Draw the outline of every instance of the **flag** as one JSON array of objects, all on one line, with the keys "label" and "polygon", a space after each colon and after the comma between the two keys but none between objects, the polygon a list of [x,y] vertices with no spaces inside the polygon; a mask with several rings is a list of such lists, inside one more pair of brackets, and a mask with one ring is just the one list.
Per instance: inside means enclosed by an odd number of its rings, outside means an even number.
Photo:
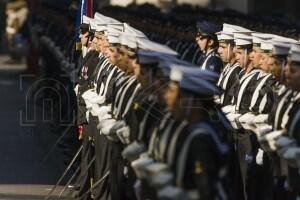
[{"label": "flag", "polygon": [[81,46],[79,36],[79,32],[80,24],[81,24],[83,19],[83,15],[86,15],[88,17],[92,17],[93,15],[93,0],[77,0],[78,10],[77,9],[76,24],[76,39],[76,50],[80,50],[81,48]]}]

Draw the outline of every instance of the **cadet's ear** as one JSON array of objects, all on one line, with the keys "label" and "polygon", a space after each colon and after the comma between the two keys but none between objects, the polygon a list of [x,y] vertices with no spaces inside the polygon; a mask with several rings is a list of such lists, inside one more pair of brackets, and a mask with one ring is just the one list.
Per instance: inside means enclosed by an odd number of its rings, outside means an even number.
[{"label": "cadet's ear", "polygon": [[210,47],[214,46],[215,41],[213,39],[209,39],[208,42],[208,46],[210,46]]}]

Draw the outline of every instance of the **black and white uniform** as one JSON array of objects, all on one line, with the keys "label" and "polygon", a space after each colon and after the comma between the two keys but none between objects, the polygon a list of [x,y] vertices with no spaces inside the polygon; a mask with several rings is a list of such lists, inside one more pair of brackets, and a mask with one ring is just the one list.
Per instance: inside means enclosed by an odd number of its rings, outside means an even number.
[{"label": "black and white uniform", "polygon": [[217,49],[213,49],[211,50],[204,54],[204,53],[200,56],[198,61],[197,62],[201,69],[206,70],[212,71],[217,73],[220,74],[223,67],[223,63],[217,51]]},{"label": "black and white uniform", "polygon": [[223,106],[230,105],[233,97],[234,95],[233,87],[236,81],[239,80],[239,74],[242,69],[237,62],[232,65],[230,63],[226,64],[226,65],[221,74],[219,80],[217,84],[219,87],[223,89],[223,93],[220,97],[220,104]]}]

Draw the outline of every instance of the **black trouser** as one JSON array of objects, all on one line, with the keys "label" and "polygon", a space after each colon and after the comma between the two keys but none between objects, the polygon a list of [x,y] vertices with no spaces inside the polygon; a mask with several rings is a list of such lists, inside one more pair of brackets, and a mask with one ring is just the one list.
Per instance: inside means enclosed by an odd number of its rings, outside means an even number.
[{"label": "black trouser", "polygon": [[250,159],[254,157],[252,154],[252,147],[251,142],[250,135],[244,131],[239,131],[237,134],[237,152],[239,164],[239,168],[240,170],[242,183],[243,187],[244,199],[248,199],[247,194],[247,190],[248,184],[247,186],[248,177],[248,173],[249,167],[251,163]]},{"label": "black trouser", "polygon": [[[95,172],[94,170],[95,178],[94,183],[97,183],[98,180],[102,179],[105,175],[110,169],[111,155],[111,144],[106,137],[106,136],[100,134],[99,130],[96,127],[96,123],[94,123],[95,125],[95,130],[94,128],[95,134],[95,138],[94,142],[95,146],[95,152],[96,158],[94,168],[95,166]],[[93,193],[95,197],[95,199],[100,200],[110,200],[111,198],[111,191],[110,174],[93,189]]]},{"label": "black trouser", "polygon": [[244,200],[272,200],[273,180],[273,171],[268,158],[264,152],[263,160],[263,164],[259,166],[256,162],[256,156],[258,152],[259,145],[255,134],[250,131],[244,131],[246,130],[240,132],[237,136],[237,148],[239,163],[244,194]]},{"label": "black trouser", "polygon": [[274,187],[273,170],[269,157],[265,152],[263,155],[263,162],[260,166],[256,162],[256,156],[258,152],[258,148],[260,147],[255,134],[253,133],[249,133],[251,141],[252,147],[252,153],[254,156],[254,158],[250,166],[248,173],[248,188],[247,186],[248,198],[250,200],[273,200],[273,191]]},{"label": "black trouser", "polygon": [[[78,197],[80,197],[84,194],[90,189],[91,185],[91,178],[93,178],[92,169],[92,167],[88,167],[94,155],[93,144],[92,138],[90,134],[89,134],[91,130],[89,125],[84,125],[83,132],[83,141],[82,146],[83,144],[83,149],[81,155],[81,163],[80,165],[81,169],[79,179],[80,191],[79,189]],[[89,200],[87,199],[91,199],[91,195],[86,195],[84,199]]]},{"label": "black trouser", "polygon": [[121,143],[117,142],[112,142],[112,156],[110,169],[111,173],[110,180],[111,178],[111,183],[112,199],[115,200],[124,200],[128,199],[127,194],[126,190],[125,192],[126,186],[126,182],[124,174],[125,160],[123,159],[121,154],[123,149],[123,145]]}]

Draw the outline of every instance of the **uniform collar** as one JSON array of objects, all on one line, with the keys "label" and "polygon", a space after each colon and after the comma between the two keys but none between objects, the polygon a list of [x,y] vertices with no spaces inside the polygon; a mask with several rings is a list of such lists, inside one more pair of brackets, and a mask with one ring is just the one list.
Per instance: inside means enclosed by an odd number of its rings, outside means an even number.
[{"label": "uniform collar", "polygon": [[204,55],[208,56],[208,55],[216,52],[217,50],[217,48],[215,48],[210,50]]}]

